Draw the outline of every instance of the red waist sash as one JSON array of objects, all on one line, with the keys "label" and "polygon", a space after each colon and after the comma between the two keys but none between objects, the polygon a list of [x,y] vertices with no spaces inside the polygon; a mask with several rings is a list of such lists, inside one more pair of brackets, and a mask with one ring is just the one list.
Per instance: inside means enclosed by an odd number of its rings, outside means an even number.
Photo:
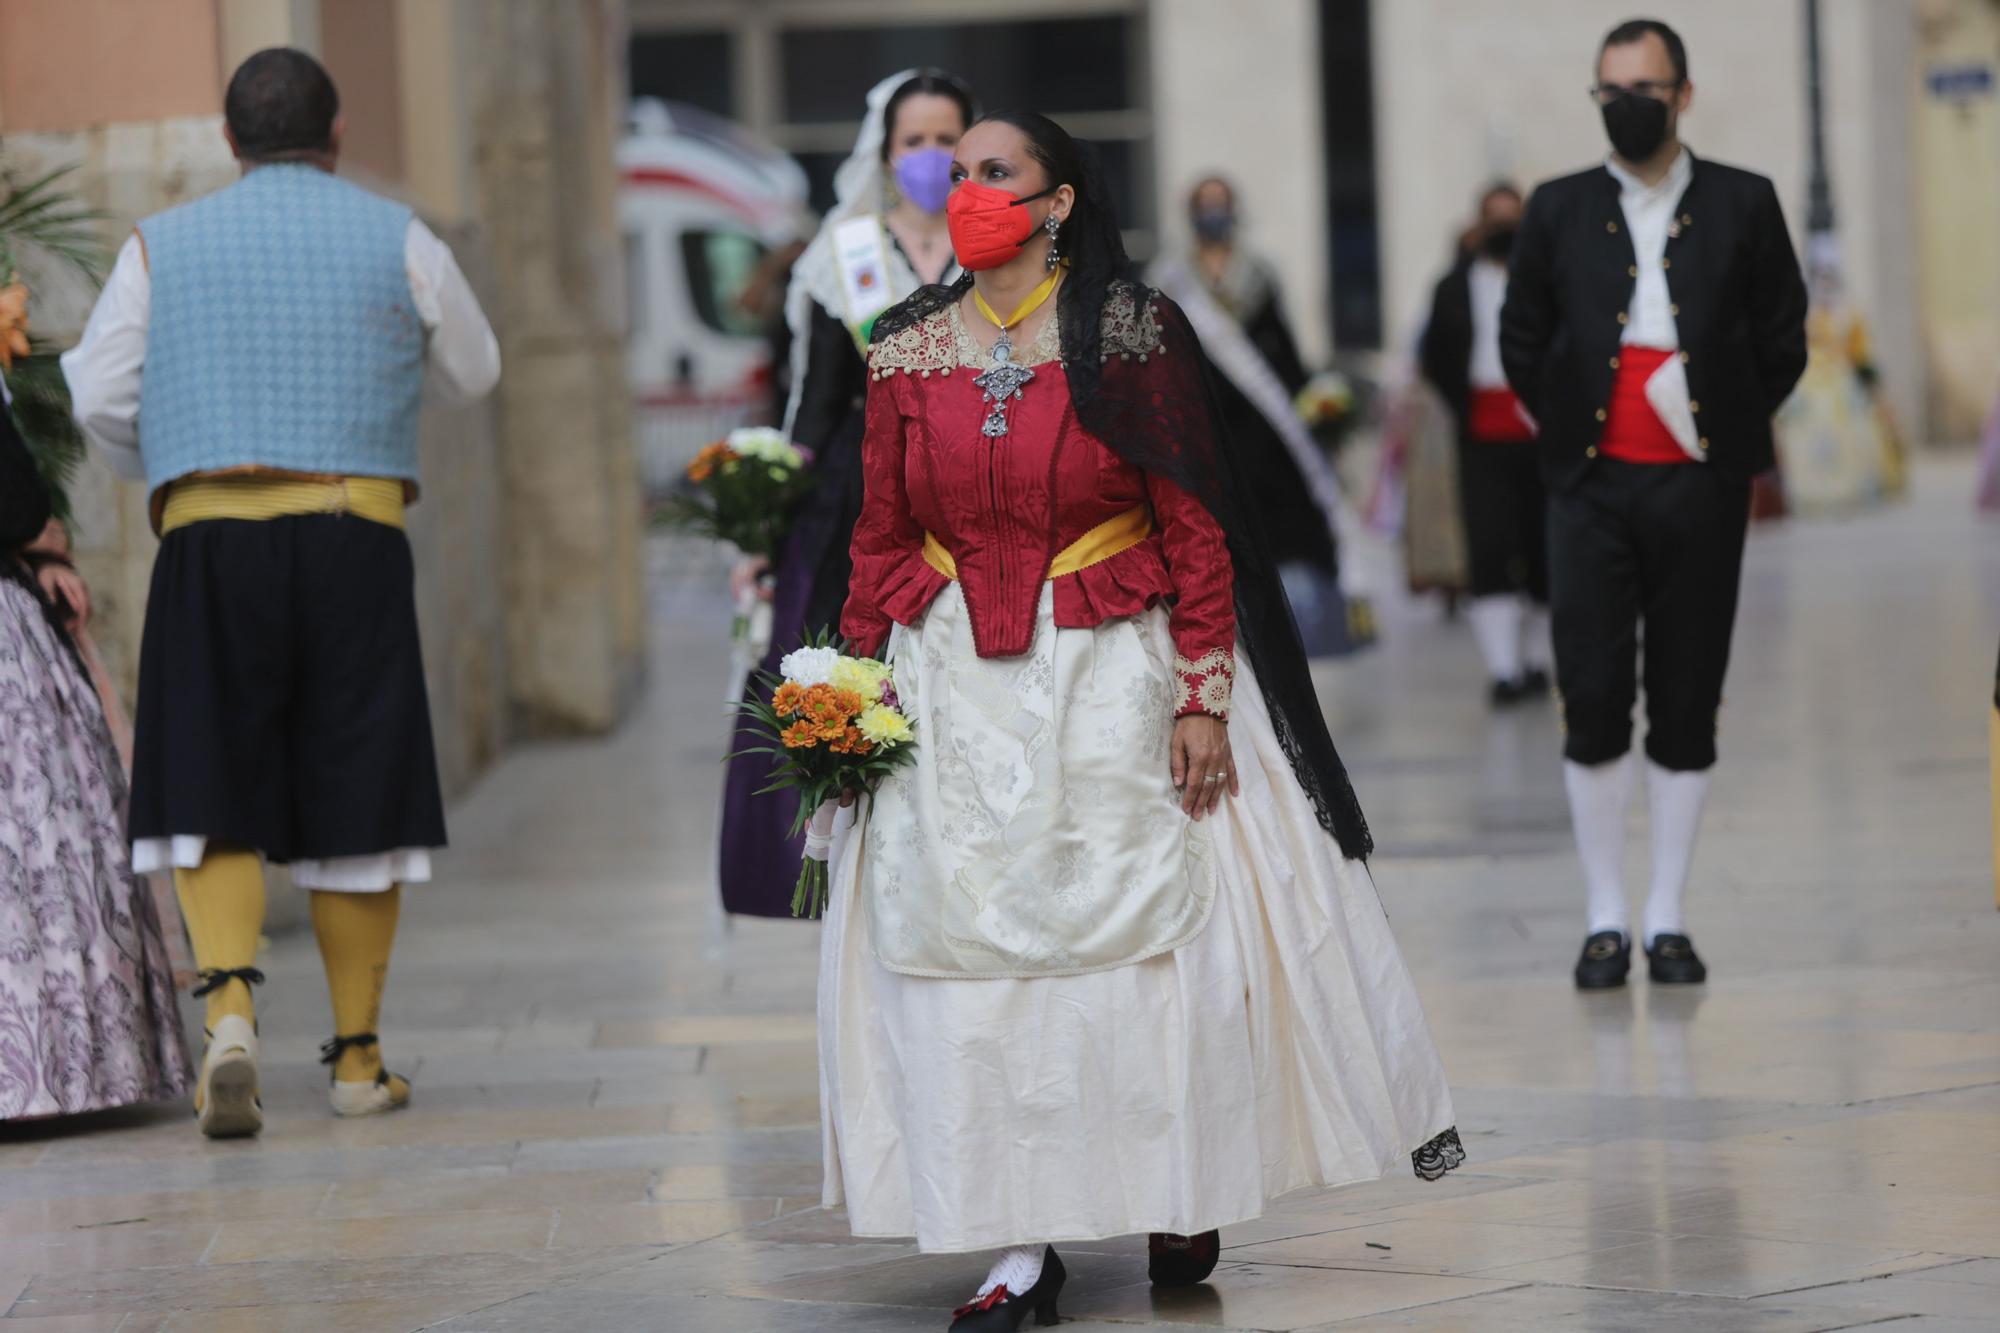
[{"label": "red waist sash", "polygon": [[1468,432],[1473,441],[1481,443],[1515,443],[1531,441],[1535,438],[1535,428],[1523,411],[1519,400],[1509,387],[1472,388],[1469,407]]},{"label": "red waist sash", "polygon": [[1629,463],[1650,464],[1679,464],[1693,462],[1661,420],[1644,393],[1647,380],[1676,353],[1672,350],[1639,346],[1623,346],[1619,353],[1619,364],[1612,388],[1600,448],[1602,455]]}]

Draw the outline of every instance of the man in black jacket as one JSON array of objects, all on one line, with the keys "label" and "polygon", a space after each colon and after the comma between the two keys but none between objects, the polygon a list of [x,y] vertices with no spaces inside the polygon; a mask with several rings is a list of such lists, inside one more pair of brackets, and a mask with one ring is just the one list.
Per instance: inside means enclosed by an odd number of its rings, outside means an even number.
[{"label": "man in black jacket", "polygon": [[1495,183],[1481,195],[1478,224],[1461,244],[1458,261],[1437,285],[1420,350],[1422,372],[1453,411],[1458,430],[1460,499],[1468,550],[1472,629],[1488,673],[1491,702],[1500,707],[1545,695],[1549,686],[1548,579],[1545,529],[1547,501],[1537,455],[1534,425],[1505,379],[1499,348],[1499,316],[1508,281],[1507,265],[1521,220],[1523,198],[1511,184]]},{"label": "man in black jacket", "polygon": [[1550,488],[1549,541],[1557,673],[1566,727],[1565,778],[1589,894],[1588,938],[1574,975],[1587,990],[1624,984],[1631,949],[1622,881],[1622,830],[1635,770],[1629,749],[1642,621],[1653,861],[1644,939],[1655,983],[1700,983],[1707,975],[1681,920],[1681,901],[1711,769],[1747,525],[1751,479],[1774,464],[1771,418],[1806,366],[1806,292],[1776,193],[1768,178],[1696,158],[1678,141],[1678,123],[1694,101],[1683,43],[1668,26],[1635,19],[1605,37],[1594,90],[1614,152],[1603,166],[1542,184],[1531,198],[1513,260],[1500,330],[1506,376],[1538,422],[1540,458]]}]

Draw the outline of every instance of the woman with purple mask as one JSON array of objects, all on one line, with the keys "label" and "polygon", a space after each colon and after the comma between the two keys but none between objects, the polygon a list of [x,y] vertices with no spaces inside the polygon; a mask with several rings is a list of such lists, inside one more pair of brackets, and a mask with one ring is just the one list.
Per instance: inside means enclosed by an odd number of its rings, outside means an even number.
[{"label": "woman with purple mask", "polygon": [[[787,435],[814,456],[815,488],[799,506],[776,570],[746,561],[737,579],[764,578],[772,603],[772,630],[764,669],[771,671],[805,636],[837,622],[848,593],[850,541],[862,502],[861,444],[868,379],[864,357],[875,318],[922,286],[958,278],[944,213],[954,146],[976,115],[976,101],[963,82],[942,70],[905,70],[879,82],[867,96],[867,112],[854,150],[834,175],[836,201],[794,268],[785,306],[792,347],[792,388],[784,425]],[[801,841],[787,836],[797,808],[795,792],[760,793],[769,784],[769,757],[747,754],[731,760],[727,768],[720,834],[720,879],[724,907],[730,913],[787,917],[802,851]]]}]

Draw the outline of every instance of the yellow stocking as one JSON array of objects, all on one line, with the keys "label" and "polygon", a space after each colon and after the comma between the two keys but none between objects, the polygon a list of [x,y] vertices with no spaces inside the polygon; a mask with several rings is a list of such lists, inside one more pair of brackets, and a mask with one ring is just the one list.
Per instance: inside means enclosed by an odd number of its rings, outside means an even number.
[{"label": "yellow stocking", "polygon": [[[400,885],[383,892],[311,892],[311,914],[326,973],[337,1036],[348,1037],[377,1032],[381,1000],[399,916]],[[374,1081],[383,1066],[378,1045],[345,1048],[334,1065],[334,1078],[343,1082]]]},{"label": "yellow stocking", "polygon": [[[199,868],[175,871],[178,896],[194,950],[196,965],[205,973],[252,969],[265,915],[265,883],[261,859],[255,851],[211,843]],[[254,1003],[247,979],[228,978],[206,996],[206,1025],[211,1031],[222,1017],[236,1014],[254,1022]]]}]

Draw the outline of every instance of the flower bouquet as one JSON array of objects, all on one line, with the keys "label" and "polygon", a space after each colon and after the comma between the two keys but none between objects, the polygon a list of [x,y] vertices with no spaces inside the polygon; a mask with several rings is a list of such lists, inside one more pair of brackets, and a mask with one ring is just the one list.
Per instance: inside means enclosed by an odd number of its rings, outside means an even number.
[{"label": "flower bouquet", "polygon": [[1345,376],[1336,371],[1324,371],[1312,376],[1295,397],[1294,407],[1303,422],[1326,447],[1337,444],[1352,426],[1356,415],[1357,401],[1353,385]]},{"label": "flower bouquet", "polygon": [[[655,515],[657,522],[735,545],[746,556],[774,559],[783,539],[791,509],[810,487],[809,453],[791,444],[781,432],[768,428],[745,428],[703,448],[686,468],[686,485],[665,500]],[[769,636],[769,604],[752,585],[739,590],[731,637],[747,657],[761,656],[759,645]]]},{"label": "flower bouquet", "polygon": [[796,788],[800,806],[790,836],[806,831],[806,851],[792,902],[793,916],[820,917],[827,903],[833,801],[844,792],[870,789],[893,769],[913,758],[913,730],[896,694],[891,668],[878,660],[847,655],[828,633],[783,658],[778,676],[765,678],[772,691],[769,704],[752,695],[737,706],[748,722],[744,730],[762,742],[741,752],[774,757],[772,781],[762,792]]}]

